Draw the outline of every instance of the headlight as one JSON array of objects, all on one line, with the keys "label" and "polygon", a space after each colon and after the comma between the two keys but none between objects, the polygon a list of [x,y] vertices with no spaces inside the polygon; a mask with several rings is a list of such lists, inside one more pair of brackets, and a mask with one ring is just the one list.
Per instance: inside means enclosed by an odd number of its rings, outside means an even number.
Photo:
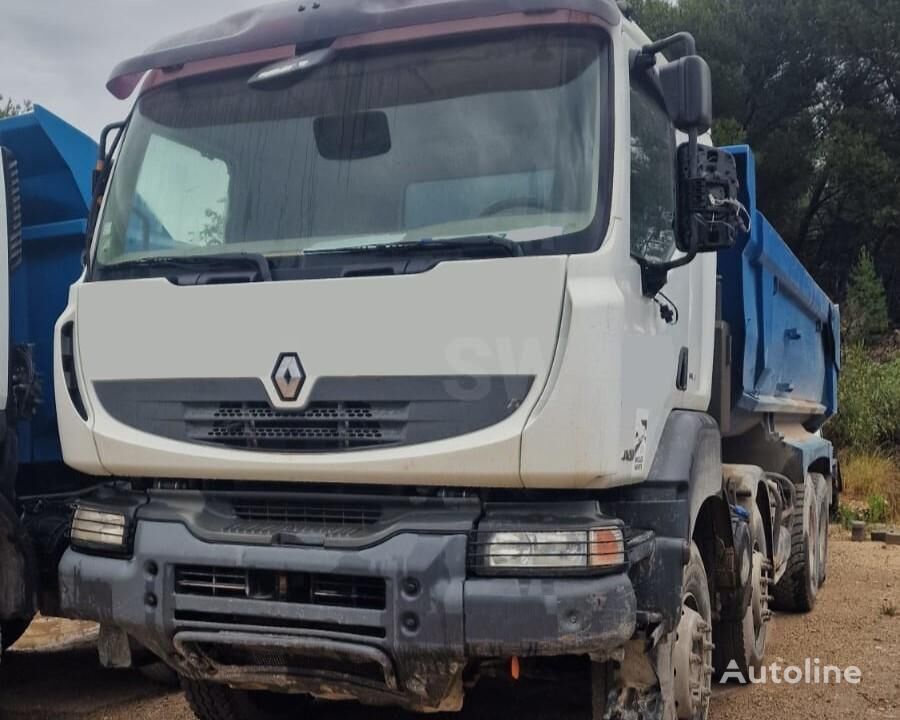
[{"label": "headlight", "polygon": [[128,516],[126,514],[105,509],[101,510],[81,505],[77,505],[73,518],[70,537],[72,546],[79,549],[120,554],[128,552],[130,537]]},{"label": "headlight", "polygon": [[476,570],[506,574],[514,574],[518,571],[584,571],[621,566],[625,563],[625,549],[622,531],[618,528],[596,528],[591,530],[563,531],[500,531],[483,533],[475,540],[474,557]]}]

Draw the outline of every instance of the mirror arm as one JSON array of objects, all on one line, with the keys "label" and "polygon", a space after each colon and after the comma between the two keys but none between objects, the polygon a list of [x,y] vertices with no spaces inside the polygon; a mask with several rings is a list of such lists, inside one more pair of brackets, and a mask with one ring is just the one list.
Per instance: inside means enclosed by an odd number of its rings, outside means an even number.
[{"label": "mirror arm", "polygon": [[[109,179],[113,162],[114,155],[119,146],[131,119],[131,113],[125,120],[107,125],[102,130],[98,147],[98,156],[92,179],[92,199],[86,232],[84,258],[84,266],[87,267],[90,262],[90,254],[94,231],[99,218],[100,209]],[[116,133],[111,142],[109,137],[114,133]]]},{"label": "mirror arm", "polygon": [[642,284],[642,294],[648,298],[656,297],[668,281],[668,272],[692,263],[698,254],[696,238],[692,238],[691,247],[683,257],[663,263],[655,264],[644,260],[640,260]]},{"label": "mirror arm", "polygon": [[[651,298],[656,297],[668,281],[668,275],[670,271],[689,264],[698,256],[698,239],[695,233],[691,233],[690,244],[684,256],[680,258],[659,264],[650,263],[645,260],[640,260],[643,296]],[[699,141],[697,129],[688,131],[688,148],[691,168],[696,167],[699,150]]]},{"label": "mirror arm", "polygon": [[675,59],[696,54],[696,42],[693,36],[687,32],[680,32],[658,41],[644,46],[633,61],[636,70],[648,69],[656,65],[656,55],[675,46],[682,46],[682,52],[671,59]]}]

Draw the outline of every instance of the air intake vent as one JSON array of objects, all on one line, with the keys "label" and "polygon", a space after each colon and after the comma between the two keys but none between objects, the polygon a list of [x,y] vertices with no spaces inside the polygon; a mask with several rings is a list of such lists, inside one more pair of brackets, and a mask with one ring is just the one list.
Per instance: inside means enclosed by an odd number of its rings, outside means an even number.
[{"label": "air intake vent", "polygon": [[404,403],[315,403],[302,411],[282,411],[274,409],[267,403],[222,404],[217,406],[189,407],[185,417],[189,435],[194,440],[239,448],[275,451],[326,451],[360,449],[396,445],[404,441],[408,415],[408,405]]},{"label": "air intake vent", "polygon": [[284,502],[262,499],[244,499],[233,502],[233,510],[240,520],[277,524],[286,526],[295,525],[319,525],[333,527],[372,525],[381,518],[381,509],[377,506],[346,503],[311,502]]},{"label": "air intake vent", "polygon": [[74,323],[70,322],[63,325],[60,336],[62,369],[67,390],[73,405],[81,418],[86,421],[88,416],[78,383],[76,371],[74,337]]},{"label": "air intake vent", "polygon": [[335,607],[384,610],[386,606],[386,583],[380,578],[275,571],[269,570],[248,570],[207,567],[180,567],[176,569],[175,584],[176,594],[193,596],[240,599]]}]

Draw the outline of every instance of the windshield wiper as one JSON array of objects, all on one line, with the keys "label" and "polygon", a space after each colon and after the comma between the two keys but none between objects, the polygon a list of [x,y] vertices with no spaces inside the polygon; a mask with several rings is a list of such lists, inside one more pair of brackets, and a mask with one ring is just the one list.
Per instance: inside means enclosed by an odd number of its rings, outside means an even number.
[{"label": "windshield wiper", "polygon": [[256,253],[223,253],[207,255],[147,257],[104,266],[98,266],[102,272],[125,272],[142,269],[165,268],[196,271],[200,269],[220,270],[224,268],[245,267],[251,266],[258,271],[261,281],[267,282],[272,280],[271,267],[269,262],[264,255]]},{"label": "windshield wiper", "polygon": [[383,254],[400,255],[446,251],[489,249],[495,249],[511,256],[521,256],[525,254],[521,244],[498,234],[486,234],[443,239],[425,238],[418,240],[340,248],[305,251],[303,255],[332,255]]}]

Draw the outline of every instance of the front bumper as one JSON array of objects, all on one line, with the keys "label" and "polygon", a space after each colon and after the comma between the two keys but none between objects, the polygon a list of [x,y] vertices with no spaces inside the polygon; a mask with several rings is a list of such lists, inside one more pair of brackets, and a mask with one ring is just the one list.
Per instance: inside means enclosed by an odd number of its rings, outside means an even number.
[{"label": "front bumper", "polygon": [[[185,522],[146,518],[137,522],[132,558],[118,559],[67,551],[60,564],[61,611],[67,616],[95,621],[123,630],[185,675],[240,687],[310,693],[331,699],[355,699],[374,704],[395,704],[422,711],[459,709],[462,701],[462,672],[469,662],[477,659],[612,653],[633,636],[636,622],[636,596],[627,572],[599,577],[563,578],[485,578],[467,574],[467,520],[458,513],[442,532],[436,515],[427,529],[388,532],[359,547],[340,547],[340,542],[284,546],[202,540]],[[307,595],[305,601],[252,597],[254,590],[234,593],[227,588],[235,570],[252,572],[287,586],[298,577],[322,590]],[[340,587],[327,584],[337,577],[346,582]]]}]

